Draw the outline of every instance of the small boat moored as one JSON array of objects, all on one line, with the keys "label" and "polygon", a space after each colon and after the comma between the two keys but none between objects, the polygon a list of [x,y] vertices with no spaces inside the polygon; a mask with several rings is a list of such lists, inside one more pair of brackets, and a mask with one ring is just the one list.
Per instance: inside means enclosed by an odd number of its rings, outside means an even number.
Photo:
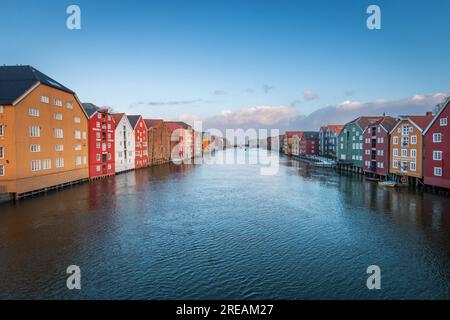
[{"label": "small boat moored", "polygon": [[388,187],[393,188],[397,186],[397,183],[393,181],[385,181],[381,182],[381,180],[378,184],[379,186],[384,187]]}]

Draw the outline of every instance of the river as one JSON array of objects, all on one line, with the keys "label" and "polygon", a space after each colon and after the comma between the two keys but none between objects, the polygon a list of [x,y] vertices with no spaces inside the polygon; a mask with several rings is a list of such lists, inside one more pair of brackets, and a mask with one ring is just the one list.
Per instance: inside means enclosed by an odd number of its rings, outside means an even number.
[{"label": "river", "polygon": [[[450,198],[407,190],[384,189],[355,175],[339,175],[329,169],[313,168],[307,164],[281,157],[277,175],[261,175],[258,164],[198,165],[165,165],[126,173],[18,202],[0,204],[0,299],[341,299],[386,299],[398,298],[429,299],[450,297]],[[381,267],[381,290],[370,290],[366,287],[367,269],[371,264]],[[81,290],[68,290],[66,286],[68,265],[78,265],[81,270]],[[237,152],[239,157],[255,158],[259,150],[230,149],[227,154]]]}]

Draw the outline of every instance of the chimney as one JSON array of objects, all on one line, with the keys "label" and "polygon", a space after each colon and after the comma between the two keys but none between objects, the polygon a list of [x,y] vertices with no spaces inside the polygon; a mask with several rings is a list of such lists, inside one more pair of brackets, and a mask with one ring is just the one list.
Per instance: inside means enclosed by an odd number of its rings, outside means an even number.
[{"label": "chimney", "polygon": [[426,116],[433,116],[433,113],[431,112],[426,112]]}]

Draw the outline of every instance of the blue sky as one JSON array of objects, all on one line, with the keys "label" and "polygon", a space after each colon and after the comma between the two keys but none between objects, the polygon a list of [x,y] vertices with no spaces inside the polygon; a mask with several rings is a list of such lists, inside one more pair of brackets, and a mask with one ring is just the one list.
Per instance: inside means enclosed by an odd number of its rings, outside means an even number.
[{"label": "blue sky", "polygon": [[[226,110],[235,111],[245,108],[264,106],[283,106],[295,109],[298,114],[306,115],[325,106],[334,105],[346,100],[368,102],[380,99],[395,100],[416,95],[450,91],[450,0],[420,1],[251,1],[247,0],[183,1],[37,1],[1,0],[0,36],[2,43],[0,54],[0,64],[30,64],[76,91],[82,100],[110,106],[120,111],[143,114],[150,117],[176,118],[179,114],[190,114],[202,117],[210,117]],[[366,29],[366,10],[369,4],[378,4],[382,11],[382,30],[373,31]],[[66,7],[71,4],[80,5],[82,15],[82,30],[71,31],[66,28]],[[311,99],[305,99],[305,91],[309,91]]]}]

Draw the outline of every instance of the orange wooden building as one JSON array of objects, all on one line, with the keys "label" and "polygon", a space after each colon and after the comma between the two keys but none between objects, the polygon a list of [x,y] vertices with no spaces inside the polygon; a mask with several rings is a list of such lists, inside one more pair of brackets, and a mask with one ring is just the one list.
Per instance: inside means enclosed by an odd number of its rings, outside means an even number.
[{"label": "orange wooden building", "polygon": [[423,178],[423,132],[433,119],[432,113],[428,113],[424,116],[401,116],[397,124],[390,132],[390,174],[403,183],[414,183]]},{"label": "orange wooden building", "polygon": [[2,152],[0,159],[0,193],[10,193],[17,197],[39,191],[88,179],[89,174],[88,170],[87,117],[76,94],[71,90],[30,66],[5,66],[0,68],[0,145]]}]

